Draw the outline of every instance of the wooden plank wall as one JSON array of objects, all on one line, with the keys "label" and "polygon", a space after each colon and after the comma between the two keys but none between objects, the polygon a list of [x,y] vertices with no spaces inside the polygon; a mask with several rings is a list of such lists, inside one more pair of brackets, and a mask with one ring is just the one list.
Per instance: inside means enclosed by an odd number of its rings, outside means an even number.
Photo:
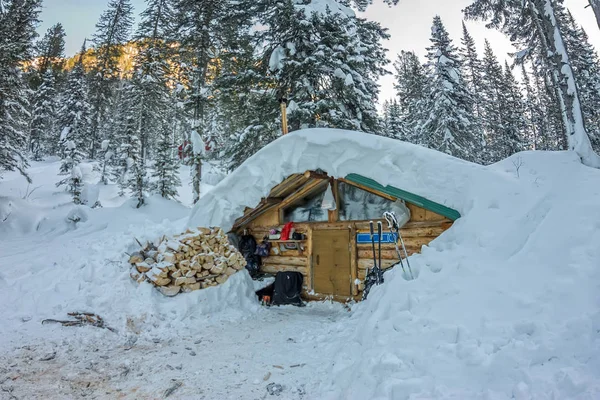
[{"label": "wooden plank wall", "polygon": [[[373,264],[371,243],[356,245],[356,233],[369,233],[369,222],[346,222],[312,223],[295,223],[294,227],[297,231],[306,235],[307,239],[303,244],[305,250],[288,250],[284,252],[277,251],[279,243],[273,243],[269,257],[263,257],[261,271],[274,274],[280,271],[298,271],[304,276],[304,294],[307,298],[312,289],[312,229],[349,229],[351,234],[351,251],[350,258],[352,283],[357,279],[364,281],[367,268],[371,268]],[[452,221],[440,215],[411,204],[407,204],[411,212],[411,221],[400,230],[408,253],[412,255],[421,251],[422,246],[427,245],[452,226]],[[282,229],[284,225],[279,225],[279,208],[275,207],[251,222],[247,227],[259,244],[268,233],[269,229],[274,228]],[[394,244],[381,244],[382,267],[386,269],[398,262],[398,258]],[[355,299],[361,299],[363,284],[356,285],[352,284],[352,294]],[[386,221],[381,219],[384,232],[389,232]]]},{"label": "wooden plank wall", "polygon": [[[400,231],[404,241],[405,246],[409,256],[416,253],[420,253],[422,247],[428,244],[439,236],[452,225],[453,222],[442,216],[411,204],[408,204],[411,214],[411,220]],[[367,269],[373,267],[373,257],[372,244],[357,244],[358,260],[358,280],[364,281]],[[399,261],[394,244],[381,244],[381,264],[383,269],[387,269]],[[362,233],[370,233],[369,223],[356,223],[357,232]],[[386,221],[382,220],[383,232],[389,232]],[[358,288],[359,293],[365,288],[361,283]],[[399,242],[399,247],[403,256],[404,254]],[[378,254],[378,247],[376,242],[376,254]]]}]

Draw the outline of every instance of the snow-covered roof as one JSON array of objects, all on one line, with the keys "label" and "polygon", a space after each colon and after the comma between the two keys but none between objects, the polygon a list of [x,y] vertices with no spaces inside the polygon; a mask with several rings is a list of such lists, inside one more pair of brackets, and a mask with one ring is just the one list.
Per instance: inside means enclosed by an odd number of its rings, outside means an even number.
[{"label": "snow-covered roof", "polygon": [[219,226],[226,230],[230,230],[236,219],[243,215],[245,207],[255,207],[263,197],[267,197],[271,189],[292,174],[303,173],[308,170],[320,169],[337,178],[343,178],[350,174],[358,174],[374,180],[384,186],[391,185],[457,210],[462,215],[468,212],[471,202],[469,194],[478,181],[489,182],[496,173],[482,166],[464,161],[436,151],[400,141],[360,132],[332,129],[308,129],[293,132],[278,139],[259,151],[228,176],[209,193],[202,197],[193,209],[188,226]]}]

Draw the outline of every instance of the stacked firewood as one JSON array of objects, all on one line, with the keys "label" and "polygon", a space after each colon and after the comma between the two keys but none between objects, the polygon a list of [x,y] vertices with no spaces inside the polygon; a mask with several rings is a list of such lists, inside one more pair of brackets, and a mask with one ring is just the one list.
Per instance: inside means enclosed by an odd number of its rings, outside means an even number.
[{"label": "stacked firewood", "polygon": [[181,292],[189,292],[225,283],[230,276],[245,267],[246,261],[236,248],[230,244],[226,235],[221,228],[199,228],[195,230],[188,229],[185,233],[169,238],[163,237],[156,243],[148,243],[142,246],[142,250],[131,255],[129,261],[132,266],[130,273],[131,278],[140,283],[144,281],[152,282],[165,296],[174,296]]}]

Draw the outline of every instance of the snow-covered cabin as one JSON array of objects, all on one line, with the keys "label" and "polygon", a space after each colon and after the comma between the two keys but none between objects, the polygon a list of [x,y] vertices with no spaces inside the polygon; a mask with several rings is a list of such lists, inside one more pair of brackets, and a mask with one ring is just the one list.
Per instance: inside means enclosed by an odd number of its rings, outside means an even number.
[{"label": "snow-covered cabin", "polygon": [[[447,179],[439,189],[430,185],[446,174],[426,164],[429,155],[433,164],[439,163],[439,159],[469,167],[460,160],[406,143],[362,133],[327,129],[312,129],[292,133],[277,140],[254,155],[202,199],[197,205],[190,220],[190,226],[219,226],[228,231],[239,235],[251,233],[259,244],[273,228],[281,231],[286,223],[292,222],[295,231],[305,236],[299,240],[270,239],[271,249],[268,257],[263,257],[261,270],[268,273],[283,271],[299,271],[304,277],[304,296],[309,299],[332,298],[336,300],[360,299],[366,270],[373,266],[373,255],[368,221],[383,222],[383,233],[390,233],[383,217],[383,211],[394,211],[400,216],[407,214],[411,216],[401,230],[408,254],[416,253],[449,228],[460,215],[458,211],[442,203],[443,195],[429,196],[452,182]],[[384,235],[381,247],[382,267],[387,268],[399,262],[392,235]],[[395,156],[403,158],[403,162],[393,165]]]}]

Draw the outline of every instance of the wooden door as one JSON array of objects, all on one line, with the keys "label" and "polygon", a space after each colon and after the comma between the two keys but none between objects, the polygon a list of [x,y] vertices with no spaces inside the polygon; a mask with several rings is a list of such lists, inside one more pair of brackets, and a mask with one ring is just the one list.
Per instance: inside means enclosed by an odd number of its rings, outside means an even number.
[{"label": "wooden door", "polygon": [[347,296],[351,296],[351,276],[350,267],[349,230],[314,230],[312,233],[312,241],[313,257],[312,255],[314,292],[318,294]]}]

